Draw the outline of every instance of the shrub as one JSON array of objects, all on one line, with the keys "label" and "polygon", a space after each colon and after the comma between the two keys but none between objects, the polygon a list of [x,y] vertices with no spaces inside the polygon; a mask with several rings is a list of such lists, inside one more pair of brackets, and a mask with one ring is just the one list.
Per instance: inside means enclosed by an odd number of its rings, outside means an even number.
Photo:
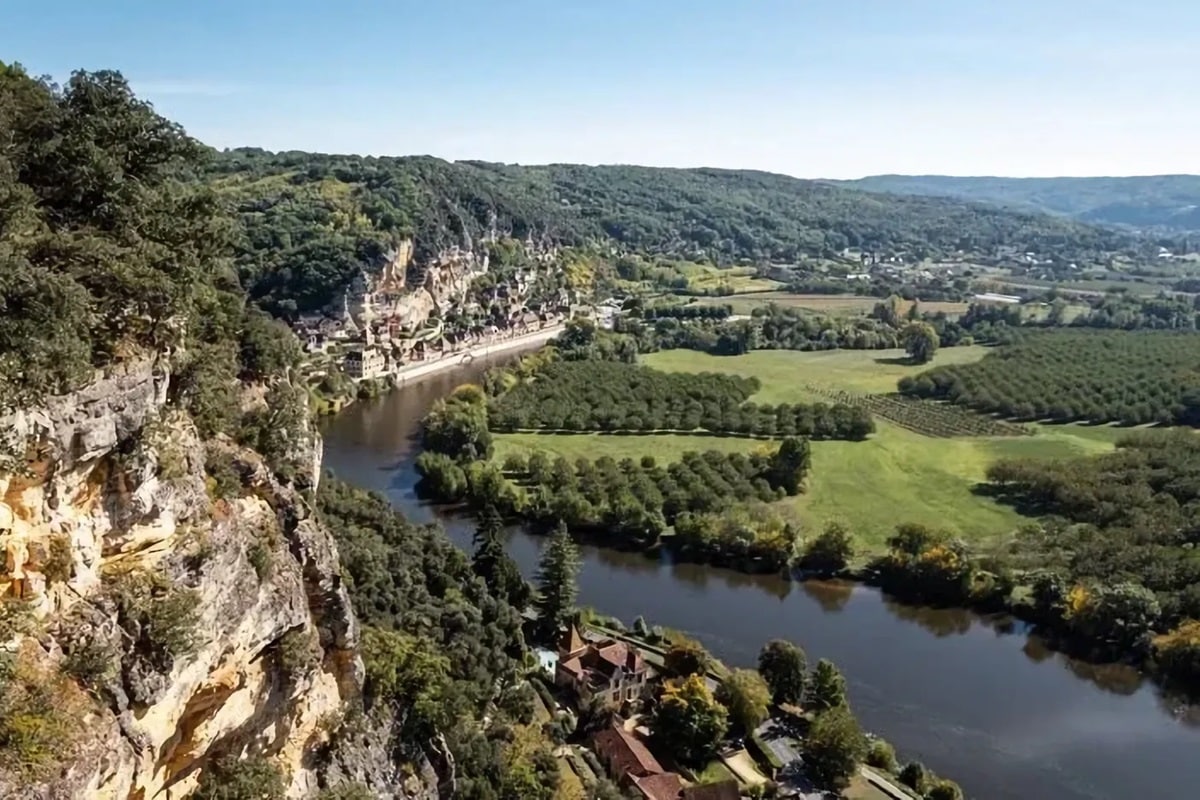
[{"label": "shrub", "polygon": [[48,583],[59,583],[68,581],[72,574],[74,564],[70,540],[66,535],[59,534],[51,537],[48,544],[48,554],[45,563],[40,565]]},{"label": "shrub", "polygon": [[250,544],[247,550],[247,558],[260,581],[265,580],[269,574],[273,561],[272,553],[265,543],[257,541]]},{"label": "shrub", "polygon": [[96,692],[106,685],[115,675],[120,664],[120,652],[111,640],[97,631],[89,631],[78,633],[67,646],[62,666],[64,672],[74,678],[91,691]]},{"label": "shrub", "polygon": [[31,640],[25,640],[15,653],[0,653],[0,767],[32,781],[45,777],[72,754],[82,728],[79,721],[89,712],[89,704],[85,695],[72,681],[39,658],[40,648]]},{"label": "shrub", "polygon": [[136,570],[116,577],[108,588],[108,595],[117,607],[119,623],[134,643],[133,647],[135,654],[149,657],[162,668],[169,668],[171,660],[192,655],[201,643],[198,611],[199,599],[197,591],[178,587],[164,574]]},{"label": "shrub", "polygon": [[255,757],[239,760],[233,757],[223,757],[202,772],[197,790],[192,796],[193,800],[284,800],[285,788],[283,777],[279,769],[265,758]]},{"label": "shrub", "polygon": [[295,628],[284,633],[278,641],[277,657],[280,669],[289,680],[297,680],[314,672],[320,664],[323,653],[320,647],[318,638],[313,631],[302,628]]},{"label": "shrub", "polygon": [[894,749],[890,743],[881,739],[875,739],[869,746],[865,760],[868,765],[890,773],[895,773],[899,767]]},{"label": "shrub", "polygon": [[243,488],[243,481],[235,465],[233,455],[229,452],[210,447],[206,453],[205,469],[208,479],[206,483],[211,499],[229,499],[239,497]]},{"label": "shrub", "polygon": [[317,796],[317,800],[376,800],[376,795],[361,783],[350,783],[323,790]]},{"label": "shrub", "polygon": [[912,789],[918,793],[923,794],[928,786],[930,777],[927,769],[920,761],[913,761],[906,764],[898,775],[900,782]]}]

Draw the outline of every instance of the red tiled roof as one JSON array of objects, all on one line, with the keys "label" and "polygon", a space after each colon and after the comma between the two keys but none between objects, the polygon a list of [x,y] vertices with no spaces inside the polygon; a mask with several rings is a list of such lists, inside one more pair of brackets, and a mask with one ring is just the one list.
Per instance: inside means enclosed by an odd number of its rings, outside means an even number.
[{"label": "red tiled roof", "polygon": [[634,786],[649,800],[678,800],[683,787],[681,779],[676,773],[670,772],[634,779]]},{"label": "red tiled roof", "polygon": [[664,769],[641,741],[622,729],[614,726],[599,732],[593,737],[593,746],[599,755],[605,758],[619,779],[627,776],[640,777],[663,773]]}]

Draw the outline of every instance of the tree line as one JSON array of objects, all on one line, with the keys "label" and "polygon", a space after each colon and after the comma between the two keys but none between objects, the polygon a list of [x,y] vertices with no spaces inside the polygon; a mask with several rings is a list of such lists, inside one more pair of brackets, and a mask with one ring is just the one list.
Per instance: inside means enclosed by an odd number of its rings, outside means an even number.
[{"label": "tree line", "polygon": [[759,386],[756,379],[718,373],[669,373],[627,363],[593,360],[556,362],[543,367],[534,380],[519,384],[488,402],[488,426],[495,431],[531,429],[578,431],[708,431],[714,433],[765,436],[801,436],[809,438],[862,440],[874,430],[874,422],[866,409],[840,404],[757,405],[745,401]]},{"label": "tree line", "polygon": [[513,454],[500,465],[490,461],[459,462],[442,453],[427,451],[418,456],[419,490],[442,502],[466,502],[478,509],[493,507],[506,515],[519,517],[547,530],[561,520],[573,531],[584,533],[604,543],[623,548],[647,549],[659,545],[659,537],[673,524],[677,533],[664,544],[695,560],[744,565],[753,571],[779,571],[791,561],[796,527],[770,510],[749,511],[741,507],[765,504],[800,492],[812,459],[805,439],[787,438],[774,451],[746,454],[714,451],[685,453],[679,461],[660,466],[650,455],[641,459],[551,459],[539,450],[526,457]]},{"label": "tree line", "polygon": [[1025,334],[1015,343],[988,354],[978,363],[940,367],[900,380],[899,392],[916,397],[946,400],[986,413],[1027,420],[1111,422],[1134,425],[1154,422],[1168,424],[1199,424],[1200,418],[1197,372],[1200,362],[1200,335],[1193,332],[1142,331],[1058,330]]}]

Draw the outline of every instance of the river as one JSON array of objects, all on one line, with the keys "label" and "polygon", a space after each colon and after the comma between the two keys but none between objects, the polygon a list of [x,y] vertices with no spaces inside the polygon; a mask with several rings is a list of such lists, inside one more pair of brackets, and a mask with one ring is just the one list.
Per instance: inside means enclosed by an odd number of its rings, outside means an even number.
[{"label": "river", "polygon": [[[584,546],[579,602],[630,622],[639,614],[655,624],[688,631],[731,666],[752,666],[764,641],[785,637],[803,646],[813,664],[817,658],[831,658],[846,675],[851,703],[864,726],[893,742],[902,758],[919,758],[934,770],[960,782],[969,797],[985,800],[1094,800],[1200,797],[1200,710],[1178,711],[1128,667],[1086,665],[1052,652],[1017,627],[960,610],[919,609],[900,605],[867,587],[825,582],[794,583],[771,577],[753,577],[710,567],[652,561],[640,555]],[[455,542],[469,549],[472,525],[420,503],[414,495],[416,444],[411,437],[429,405],[459,384],[477,379],[490,362],[479,360],[470,365],[428,377],[376,401],[352,405],[325,425],[325,466],[343,479],[385,493],[411,520],[441,522]],[[509,533],[509,550],[528,576],[534,570],[543,540],[515,529]]]}]

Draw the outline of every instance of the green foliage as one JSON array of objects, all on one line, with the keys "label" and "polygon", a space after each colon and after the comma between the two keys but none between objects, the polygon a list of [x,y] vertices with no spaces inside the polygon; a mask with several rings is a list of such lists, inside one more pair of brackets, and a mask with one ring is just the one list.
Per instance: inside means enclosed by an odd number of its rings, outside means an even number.
[{"label": "green foliage", "polygon": [[438,653],[435,645],[400,632],[369,627],[364,627],[361,651],[366,669],[368,695],[372,702],[380,702],[402,713],[404,729],[402,737],[405,741],[425,742],[451,721],[447,715],[448,707],[444,700],[451,689],[450,664],[445,655]]},{"label": "green foliage", "polygon": [[472,561],[472,570],[484,579],[493,595],[506,601],[516,609],[525,609],[532,599],[532,591],[522,576],[516,563],[508,554],[501,539],[502,521],[494,507],[488,506],[481,514],[475,537],[476,548]]},{"label": "green foliage", "polygon": [[236,467],[234,457],[227,449],[215,447],[210,444],[205,447],[205,470],[207,477],[206,485],[211,499],[233,499],[239,496],[243,490],[243,480]]},{"label": "green foliage", "polygon": [[1186,620],[1171,631],[1155,638],[1153,643],[1158,664],[1167,675],[1182,682],[1200,686],[1200,620]]},{"label": "green foliage", "polygon": [[677,678],[684,678],[695,675],[705,676],[712,663],[712,658],[704,646],[694,639],[680,635],[672,638],[670,647],[666,651],[664,657],[663,670],[666,675]]},{"label": "green foliage", "polygon": [[[472,764],[481,777],[488,775],[494,754],[473,732],[498,683],[508,680],[516,673],[523,650],[520,614],[500,598],[495,597],[475,575],[466,556],[452,545],[440,529],[412,525],[396,512],[382,495],[361,491],[326,475],[321,481],[317,497],[320,517],[337,541],[344,576],[358,618],[363,625],[402,636],[398,639],[376,636],[381,654],[398,650],[411,663],[422,667],[443,660],[450,687],[440,694],[440,704],[429,717],[460,721],[464,727],[452,726],[445,731],[456,757]],[[375,670],[388,686],[397,685],[405,691],[418,690],[403,674],[387,673],[387,663],[380,663]],[[412,737],[417,731],[407,728],[403,736]]]},{"label": "green foliage", "polygon": [[898,775],[899,781],[923,796],[929,786],[932,777],[926,767],[920,761],[912,761],[906,764]]},{"label": "green foliage", "polygon": [[814,669],[809,682],[806,698],[807,706],[819,712],[845,707],[848,702],[844,677],[833,663],[825,659],[820,659]]},{"label": "green foliage", "polygon": [[65,582],[69,580],[73,572],[74,560],[69,537],[63,534],[57,534],[50,537],[48,544],[48,557],[41,569],[48,583]]},{"label": "green foliage", "polygon": [[[914,251],[920,257],[967,248],[987,249],[1008,242],[1072,254],[1118,243],[1121,236],[1063,220],[932,198],[879,196],[769,173],[705,169],[677,170],[624,166],[523,166],[447,161],[426,157],[380,158],[241,149],[221,154],[210,170],[211,183],[233,203],[245,230],[237,245],[237,262],[244,284],[269,310],[288,315],[325,306],[364,267],[382,265],[400,239],[414,237],[419,258],[468,239],[478,242],[491,229],[509,230],[519,240],[535,230],[562,244],[587,245],[681,258],[794,262],[803,256],[828,254],[849,246]],[[515,249],[502,242],[490,248],[498,269],[518,257]]]},{"label": "green foliage", "polygon": [[316,631],[295,628],[288,631],[278,640],[277,653],[279,668],[290,680],[295,681],[314,672],[320,665],[323,654]]},{"label": "green foliage", "polygon": [[175,660],[185,658],[193,654],[202,642],[202,632],[199,627],[199,599],[196,590],[178,587],[165,574],[141,570],[116,575],[106,586],[106,593],[117,609],[117,622],[124,631],[129,642],[126,652],[129,657],[145,660],[161,673],[168,672]]},{"label": "green foliage", "polygon": [[192,797],[196,800],[283,800],[287,794],[284,779],[280,769],[267,759],[260,757],[239,759],[230,755],[217,760],[202,771],[198,786]]},{"label": "green foliage", "polygon": [[718,373],[668,373],[633,364],[590,360],[553,362],[542,368],[534,381],[520,384],[491,401],[487,423],[496,431],[531,429],[583,431],[648,431],[691,432],[696,430],[748,436],[801,436],[819,439],[862,439],[875,429],[868,411],[845,405],[757,405],[745,401],[761,387],[756,379]]},{"label": "green foliage", "polygon": [[865,763],[876,768],[888,773],[896,773],[899,767],[895,751],[891,744],[882,739],[874,739],[870,744],[865,757]]},{"label": "green foliage", "polygon": [[348,783],[325,789],[318,793],[316,800],[377,800],[376,794],[361,783]]},{"label": "green foliage", "polygon": [[846,526],[836,521],[828,522],[822,532],[805,544],[799,563],[802,568],[823,574],[834,574],[846,569],[856,552],[853,537]]},{"label": "green foliage", "polygon": [[40,648],[32,640],[25,640],[15,652],[0,652],[0,767],[33,782],[49,777],[59,764],[70,760],[83,730],[79,722],[92,712],[86,698],[76,685],[41,660]]},{"label": "green foliage", "polygon": [[963,800],[964,795],[958,784],[953,781],[946,779],[937,779],[929,788],[925,794],[926,800]]},{"label": "green foliage", "polygon": [[796,705],[802,701],[807,680],[807,659],[803,649],[790,642],[778,639],[769,641],[763,646],[758,658],[758,670],[771,690],[773,702],[780,704],[784,703]]},{"label": "green foliage", "polygon": [[1047,419],[1062,422],[1080,421],[1111,422],[1132,425],[1156,422],[1200,425],[1200,332],[1055,330],[1026,335],[1018,343],[997,349],[977,363],[939,367],[899,381],[900,392],[913,396],[948,400],[980,411],[1023,419]]},{"label": "green foliage", "polygon": [[766,683],[759,673],[753,670],[735,669],[720,683],[715,699],[727,708],[730,721],[735,727],[745,732],[751,732],[768,717],[768,710],[771,700],[771,693]]},{"label": "green foliage", "polygon": [[728,728],[727,712],[713,697],[701,675],[694,674],[688,677],[667,682],[652,715],[649,726],[656,744],[683,764],[695,767],[706,763],[715,753]]},{"label": "green foliage", "polygon": [[535,604],[537,608],[539,633],[545,640],[552,641],[574,611],[578,592],[577,577],[581,562],[578,551],[565,526],[561,523],[550,539],[540,560],[536,575],[537,593]]},{"label": "green foliage", "polygon": [[0,397],[3,403],[25,404],[77,386],[91,376],[91,369],[142,352],[184,344],[189,332],[176,322],[190,312],[213,278],[222,273],[218,259],[229,238],[211,191],[190,178],[203,159],[204,148],[134,95],[118,72],[75,72],[62,88],[30,77],[19,67],[0,64],[0,129],[7,131],[5,158],[0,168]]},{"label": "green foliage", "polygon": [[867,744],[858,723],[848,709],[843,706],[833,706],[818,714],[810,728],[803,743],[803,753],[807,770],[818,784],[830,787],[842,786],[857,773],[867,751]]},{"label": "green foliage", "polygon": [[239,340],[241,373],[242,380],[263,381],[287,375],[289,369],[295,368],[301,361],[303,354],[297,339],[286,325],[255,309],[247,309],[243,317]]},{"label": "green foliage", "polygon": [[932,360],[940,344],[940,340],[937,332],[932,325],[924,322],[914,321],[908,323],[901,332],[901,338],[905,351],[913,362],[919,364],[926,364]]},{"label": "green foliage", "polygon": [[422,422],[422,445],[426,450],[447,455],[457,460],[468,461],[488,459],[492,452],[492,440],[488,428],[488,409],[483,399],[457,394],[437,401]]}]

